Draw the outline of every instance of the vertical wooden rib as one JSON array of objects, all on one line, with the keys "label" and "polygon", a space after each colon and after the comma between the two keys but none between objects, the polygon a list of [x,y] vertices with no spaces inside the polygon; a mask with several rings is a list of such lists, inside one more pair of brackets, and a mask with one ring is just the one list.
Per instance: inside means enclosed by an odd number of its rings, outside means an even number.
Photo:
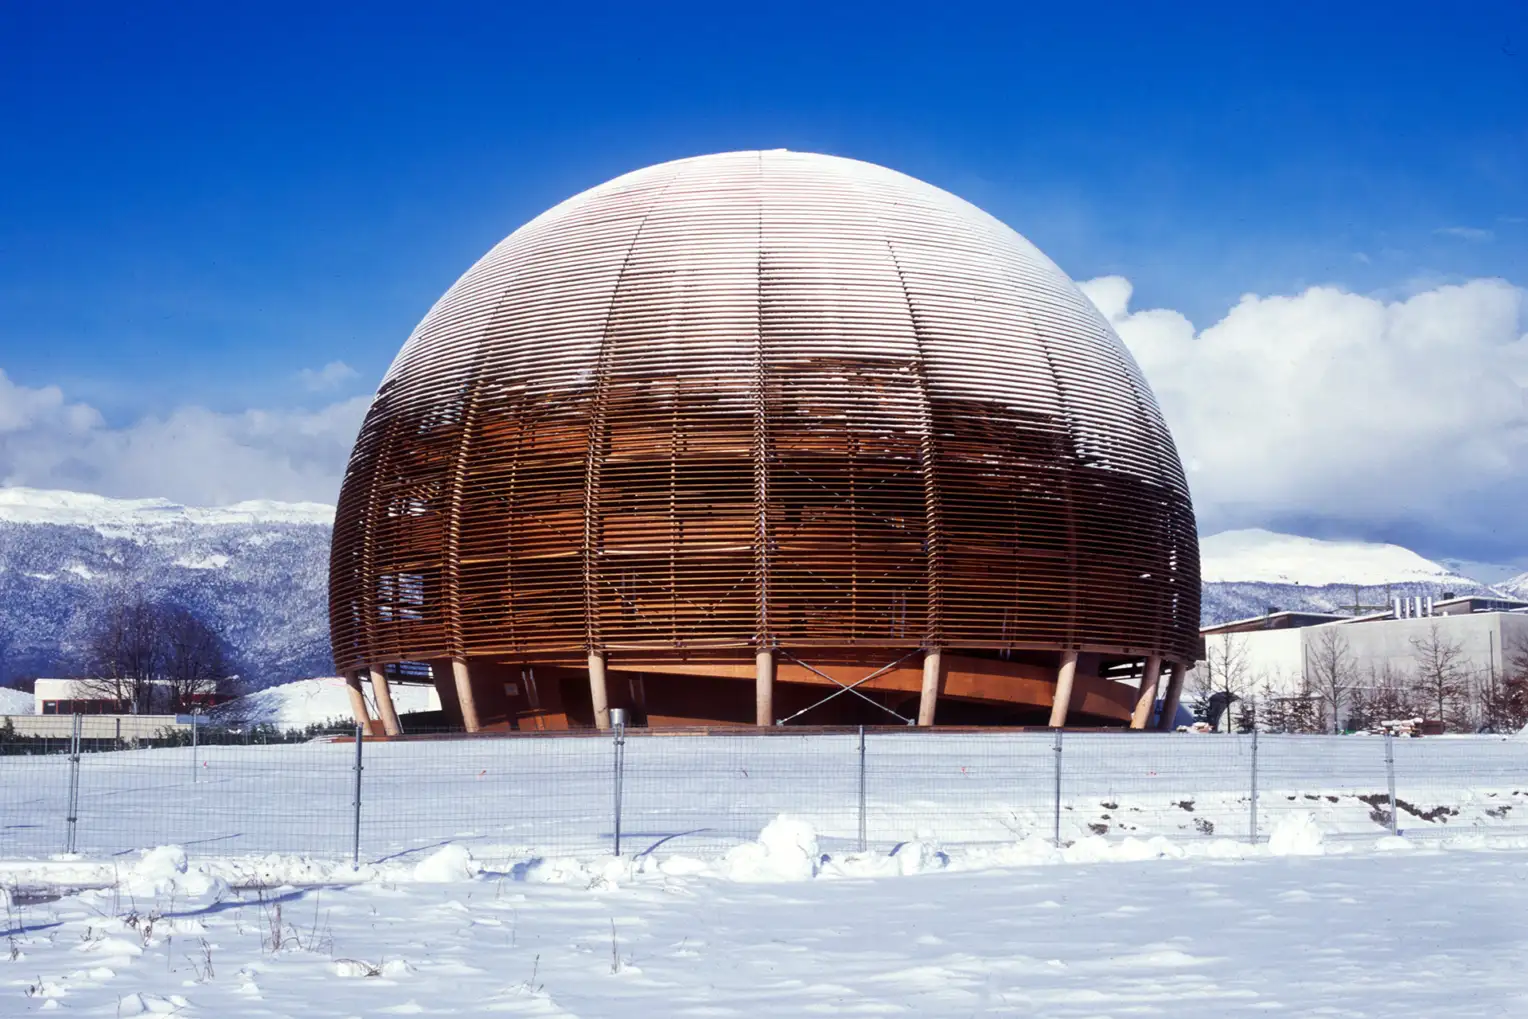
[{"label": "vertical wooden rib", "polygon": [[442,594],[445,610],[444,624],[447,649],[454,660],[465,660],[466,655],[461,605],[460,576],[461,549],[460,545],[463,496],[472,453],[473,431],[477,418],[480,384],[476,378],[468,382],[469,388],[462,412],[461,435],[449,476],[449,487],[442,553]]},{"label": "vertical wooden rib", "polygon": [[[754,643],[758,651],[759,675],[763,675],[764,652],[773,650],[773,640],[770,628],[771,533],[770,526],[768,369],[763,326],[763,317],[764,187],[763,153],[758,158],[755,295],[756,311],[754,365],[752,458],[754,486],[754,574],[755,626]],[[773,654],[768,660],[771,687],[773,674]],[[769,724],[764,719],[757,724]]]}]

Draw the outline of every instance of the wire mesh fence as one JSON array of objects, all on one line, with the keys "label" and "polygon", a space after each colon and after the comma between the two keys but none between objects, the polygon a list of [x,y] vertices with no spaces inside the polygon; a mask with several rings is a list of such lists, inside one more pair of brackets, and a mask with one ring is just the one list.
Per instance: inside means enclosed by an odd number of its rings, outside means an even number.
[{"label": "wire mesh fence", "polygon": [[0,857],[31,858],[67,853],[106,858],[169,843],[203,855],[295,854],[374,861],[409,856],[449,842],[467,842],[486,855],[717,854],[756,837],[769,820],[786,813],[810,823],[825,851],[887,850],[910,839],[959,846],[1034,838],[1066,844],[1089,838],[1133,838],[1269,840],[1289,818],[1311,814],[1329,838],[1472,833],[1528,834],[1528,740],[1496,737],[1424,738],[1017,731],[910,730],[898,727],[840,730],[625,731],[599,734],[534,734],[379,741],[349,737],[295,743],[245,744],[236,733],[208,731],[131,744],[75,738],[0,742]]}]

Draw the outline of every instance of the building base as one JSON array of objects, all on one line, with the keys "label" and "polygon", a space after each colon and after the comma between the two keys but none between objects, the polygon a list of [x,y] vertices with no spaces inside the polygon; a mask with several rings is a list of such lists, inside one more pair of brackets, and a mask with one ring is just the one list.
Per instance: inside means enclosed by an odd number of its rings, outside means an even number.
[{"label": "building base", "polygon": [[[917,720],[926,673],[921,649],[781,650],[774,656],[771,711],[775,724],[806,725],[911,724]],[[667,656],[613,651],[605,654],[604,686],[608,707],[624,709],[628,725],[655,727],[710,725],[755,725],[758,719],[757,664],[754,653]],[[1052,716],[1062,652],[985,653],[945,649],[942,654],[933,725],[1045,725]],[[520,659],[468,658],[467,672],[481,730],[554,730],[595,727],[597,719],[586,657]],[[1135,684],[1110,678],[1127,659],[1086,653],[1078,654],[1066,723],[1073,726],[1128,727],[1136,698]],[[464,724],[456,674],[450,659],[430,663],[447,723]]]}]

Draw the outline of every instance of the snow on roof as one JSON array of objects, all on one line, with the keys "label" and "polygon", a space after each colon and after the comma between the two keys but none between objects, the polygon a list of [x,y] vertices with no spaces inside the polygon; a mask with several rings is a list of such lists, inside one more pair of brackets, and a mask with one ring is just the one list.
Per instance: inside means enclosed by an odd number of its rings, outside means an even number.
[{"label": "snow on roof", "polygon": [[0,488],[0,522],[68,525],[103,528],[163,527],[184,524],[332,524],[334,509],[331,505],[309,502],[290,503],[265,500],[246,501],[220,507],[190,507],[164,499],[119,499],[84,493],[16,487]]},{"label": "snow on roof", "polygon": [[[1201,635],[1222,634],[1248,631],[1249,624],[1260,623],[1266,624],[1281,619],[1292,621],[1302,619],[1314,621],[1303,625],[1319,625],[1325,622],[1339,622],[1350,621],[1354,618],[1334,613],[1298,610],[1277,610],[1265,614],[1217,623],[1201,627]],[[1267,628],[1294,628],[1271,626]]]},{"label": "snow on roof", "polygon": [[1330,541],[1277,533],[1259,529],[1231,530],[1200,539],[1202,580],[1213,583],[1248,582],[1321,586],[1341,584],[1378,585],[1389,583],[1474,583],[1405,548],[1396,545],[1347,541]]}]

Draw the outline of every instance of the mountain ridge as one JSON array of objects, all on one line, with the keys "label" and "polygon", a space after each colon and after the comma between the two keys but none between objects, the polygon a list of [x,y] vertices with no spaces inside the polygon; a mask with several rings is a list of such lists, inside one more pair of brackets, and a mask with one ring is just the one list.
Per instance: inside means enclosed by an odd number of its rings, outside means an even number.
[{"label": "mountain ridge", "polygon": [[222,507],[189,507],[166,500],[123,500],[70,492],[11,488],[0,489],[0,680],[23,676],[78,673],[81,651],[93,617],[125,592],[176,602],[196,611],[228,641],[237,671],[255,688],[332,672],[327,628],[327,565],[333,510],[323,504],[258,502]]}]

